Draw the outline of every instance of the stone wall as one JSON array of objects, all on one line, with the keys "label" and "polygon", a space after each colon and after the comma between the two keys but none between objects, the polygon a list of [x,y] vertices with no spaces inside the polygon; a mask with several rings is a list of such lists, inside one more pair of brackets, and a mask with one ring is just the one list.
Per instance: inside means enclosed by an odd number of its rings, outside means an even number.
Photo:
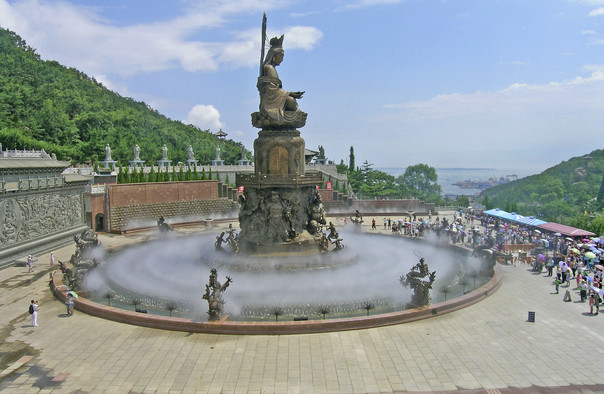
[{"label": "stone wall", "polygon": [[219,197],[218,186],[218,181],[211,181],[168,182],[154,183],[128,184],[114,184],[108,185],[108,192],[109,202],[111,207],[152,204],[179,201],[197,200],[214,199]]},{"label": "stone wall", "polygon": [[156,225],[157,220],[161,215],[165,218],[169,225],[178,222],[201,220],[205,218],[214,218],[217,216],[225,216],[232,217],[237,215],[237,204],[231,200],[224,198],[218,199],[164,202],[160,203],[141,205],[119,206],[110,208],[110,231],[119,233],[129,229]]},{"label": "stone wall", "polygon": [[30,254],[34,255],[45,252],[57,246],[72,242],[72,235],[77,234],[85,229],[83,211],[82,186],[76,186],[42,191],[0,195],[0,266],[7,265],[17,259]]},{"label": "stone wall", "polygon": [[121,184],[107,185],[107,191],[109,211],[107,223],[107,230],[113,232],[122,232],[129,229],[156,225],[157,218],[163,216],[169,224],[172,223],[200,220],[208,217],[213,218],[217,216],[236,216],[237,204],[233,199],[232,192],[230,198],[221,189],[225,186],[215,181],[170,182],[134,184]]}]

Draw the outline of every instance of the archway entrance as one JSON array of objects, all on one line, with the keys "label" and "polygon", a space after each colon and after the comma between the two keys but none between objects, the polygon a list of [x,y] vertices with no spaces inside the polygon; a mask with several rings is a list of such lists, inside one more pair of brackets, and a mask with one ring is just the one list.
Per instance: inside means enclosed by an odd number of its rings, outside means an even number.
[{"label": "archway entrance", "polygon": [[103,231],[105,230],[104,225],[104,215],[101,213],[100,213],[95,216],[95,221],[94,228],[96,232]]}]

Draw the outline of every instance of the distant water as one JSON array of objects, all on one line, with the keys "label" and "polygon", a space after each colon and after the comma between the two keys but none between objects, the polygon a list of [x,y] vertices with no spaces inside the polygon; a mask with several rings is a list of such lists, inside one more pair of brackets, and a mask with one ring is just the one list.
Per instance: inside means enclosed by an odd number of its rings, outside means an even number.
[{"label": "distant water", "polygon": [[[477,168],[437,168],[438,182],[441,186],[442,190],[442,195],[472,195],[480,193],[482,189],[465,189],[454,185],[455,183],[470,180],[472,181],[487,180],[494,177],[498,179],[503,176],[515,174],[520,179],[533,173],[511,169]],[[376,169],[397,177],[405,172],[406,168],[376,168]]]}]

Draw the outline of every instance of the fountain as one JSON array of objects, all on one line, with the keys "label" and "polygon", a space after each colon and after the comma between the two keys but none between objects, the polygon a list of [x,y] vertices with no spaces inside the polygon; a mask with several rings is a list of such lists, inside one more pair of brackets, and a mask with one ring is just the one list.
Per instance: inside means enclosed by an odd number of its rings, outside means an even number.
[{"label": "fountain", "polygon": [[[257,84],[260,96],[259,111],[252,114],[252,125],[261,129],[255,142],[255,172],[251,175],[237,174],[237,185],[244,188],[240,198],[239,235],[231,224],[218,235],[164,236],[152,241],[125,249],[111,258],[87,277],[86,287],[93,291],[99,304],[103,302],[103,295],[110,294],[114,306],[138,304],[144,305],[149,314],[164,315],[184,320],[156,320],[155,325],[132,313],[116,320],[189,331],[220,332],[258,332],[243,323],[281,319],[300,324],[292,332],[297,332],[317,320],[326,322],[317,331],[397,323],[405,320],[399,315],[409,301],[425,309],[409,312],[413,319],[436,312],[424,312],[430,298],[440,302],[440,294],[429,295],[430,287],[439,285],[433,272],[427,282],[420,280],[429,273],[425,260],[437,271],[450,296],[455,296],[455,285],[466,270],[479,271],[480,261],[470,257],[466,251],[437,247],[430,243],[400,238],[364,235],[354,230],[363,222],[361,213],[357,211],[353,223],[337,232],[335,219],[328,223],[321,197],[317,190],[322,181],[320,175],[304,172],[304,142],[298,129],[305,125],[307,114],[300,110],[296,101],[305,93],[284,91],[276,69],[283,59],[283,36],[271,39],[269,52],[261,57],[260,74]],[[331,327],[329,322],[344,318],[366,319],[361,322]],[[400,274],[408,271],[419,256],[423,259],[405,279]],[[98,311],[100,307],[81,304],[82,309]],[[218,282],[218,271],[227,278],[223,285]],[[488,295],[489,289],[471,299],[477,300]],[[263,21],[262,39],[264,48],[266,25]],[[475,287],[479,287],[491,278],[485,277]],[[202,291],[209,270],[211,279]],[[208,300],[209,312],[201,299]],[[465,287],[457,292],[463,298]],[[378,317],[371,321],[370,311]]]}]

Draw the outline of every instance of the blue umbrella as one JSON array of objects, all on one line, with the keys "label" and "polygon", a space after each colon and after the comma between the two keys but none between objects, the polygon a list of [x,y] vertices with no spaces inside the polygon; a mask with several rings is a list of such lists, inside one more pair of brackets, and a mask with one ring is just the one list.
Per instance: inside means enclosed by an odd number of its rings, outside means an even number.
[{"label": "blue umbrella", "polygon": [[585,277],[588,281],[593,282],[593,278],[589,277],[591,276],[587,276]]}]

